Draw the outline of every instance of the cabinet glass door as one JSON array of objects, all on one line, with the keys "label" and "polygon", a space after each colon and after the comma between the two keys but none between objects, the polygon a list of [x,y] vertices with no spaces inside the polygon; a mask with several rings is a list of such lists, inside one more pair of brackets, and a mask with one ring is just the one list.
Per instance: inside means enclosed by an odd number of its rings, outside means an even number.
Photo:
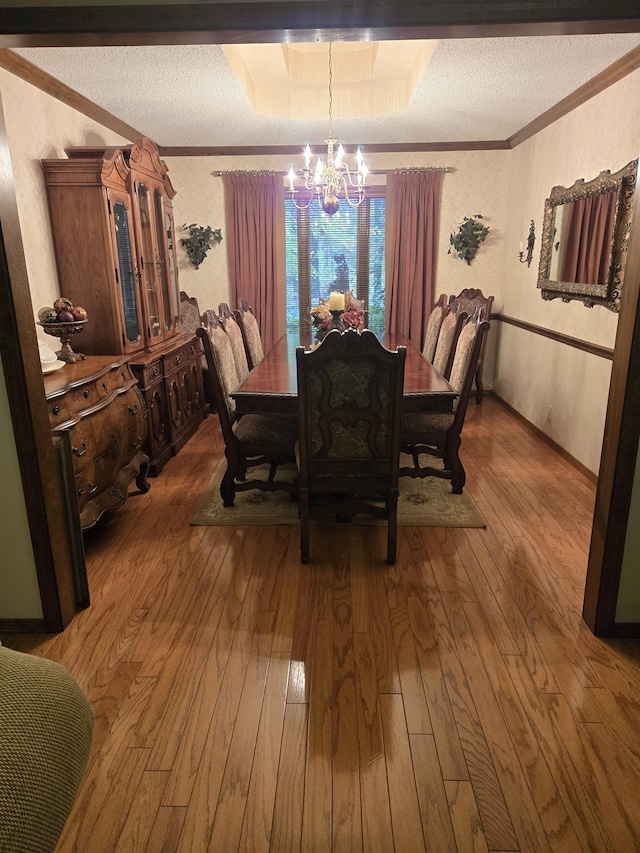
[{"label": "cabinet glass door", "polygon": [[151,344],[164,339],[163,328],[161,321],[161,302],[157,286],[155,270],[156,270],[157,252],[154,239],[154,229],[152,219],[153,214],[149,197],[149,191],[145,183],[141,181],[137,183],[137,191],[140,225],[139,229],[141,242],[140,263],[147,313],[147,329]]},{"label": "cabinet glass door", "polygon": [[170,302],[175,324],[180,319],[180,302],[175,243],[175,229],[172,215],[169,211],[165,211],[165,230],[167,241],[167,252]]},{"label": "cabinet glass door", "polygon": [[122,331],[124,351],[135,350],[140,347],[142,338],[142,327],[136,277],[137,271],[131,236],[131,224],[128,203],[121,199],[111,198],[112,233],[115,241],[116,263],[116,275],[119,285],[123,327]]},{"label": "cabinet glass door", "polygon": [[166,227],[168,217],[165,211],[162,191],[156,188],[154,192],[155,206],[155,219],[157,227],[156,239],[158,251],[158,259],[157,268],[161,286],[163,309],[163,319],[165,334],[168,337],[175,333],[177,320],[177,297],[176,288],[177,284],[173,259],[173,236],[172,229]]}]

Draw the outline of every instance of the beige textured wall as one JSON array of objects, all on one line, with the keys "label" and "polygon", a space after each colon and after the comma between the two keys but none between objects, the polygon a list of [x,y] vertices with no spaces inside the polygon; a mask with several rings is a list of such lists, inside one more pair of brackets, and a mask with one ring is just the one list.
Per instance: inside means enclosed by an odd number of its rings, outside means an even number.
[{"label": "beige textured wall", "polygon": [[[41,307],[52,302],[59,293],[46,199],[40,163],[40,158],[64,156],[64,146],[84,144],[114,143],[122,140],[97,124],[3,70],[0,70],[0,87],[7,129],[34,313]],[[4,485],[0,491],[0,549],[2,553],[0,564],[0,618],[42,619],[42,611],[29,530],[3,373],[0,372],[0,481]],[[52,341],[37,327],[39,339],[51,345]]]},{"label": "beige textured wall", "polygon": [[[496,274],[501,269],[508,194],[510,151],[484,152],[436,152],[428,154],[367,154],[367,162],[371,170],[390,169],[413,166],[451,166],[456,170],[443,176],[439,250],[437,265],[437,292],[458,293],[463,287],[480,287],[486,294],[495,292]],[[214,175],[216,171],[254,169],[286,170],[291,156],[246,157],[165,157],[177,194],[174,200],[176,225],[195,223],[223,229],[223,242],[209,253],[205,262],[196,270],[189,264],[182,248],[178,248],[180,285],[189,295],[196,297],[202,310],[217,307],[218,303],[229,299],[228,270],[225,231],[223,179]],[[448,255],[449,235],[466,216],[481,213],[492,231],[471,266],[452,255]],[[373,181],[382,181],[381,176],[373,176]]]},{"label": "beige textured wall", "polygon": [[[618,316],[604,307],[587,308],[578,302],[543,301],[536,286],[544,203],[554,185],[570,186],[577,178],[592,179],[604,169],[616,171],[638,156],[640,148],[640,71],[636,71],[512,151],[512,178],[508,200],[509,218],[504,237],[504,255],[501,274],[498,278],[496,306],[504,314],[587,341],[610,347],[614,347]],[[598,472],[610,376],[610,362],[554,343],[544,338],[505,324],[496,324],[497,332],[494,386],[497,393],[592,471]],[[536,244],[531,268],[519,263],[517,257],[520,241],[525,241],[531,218],[536,222]]]},{"label": "beige textured wall", "polygon": [[[9,142],[13,166],[19,216],[22,226],[23,239],[35,319],[40,308],[51,304],[59,294],[59,289],[41,159],[66,157],[64,147],[82,145],[112,145],[129,142],[97,123],[5,71],[0,70],[0,83],[7,122]],[[37,327],[39,339],[50,345],[52,341]]]}]

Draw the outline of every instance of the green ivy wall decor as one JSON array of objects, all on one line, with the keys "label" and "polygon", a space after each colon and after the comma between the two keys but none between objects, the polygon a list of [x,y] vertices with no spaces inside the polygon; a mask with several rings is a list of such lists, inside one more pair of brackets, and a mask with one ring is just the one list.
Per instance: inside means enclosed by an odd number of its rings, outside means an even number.
[{"label": "green ivy wall decor", "polygon": [[207,253],[215,244],[219,244],[223,240],[221,229],[213,229],[209,226],[204,227],[193,224],[188,225],[183,224],[179,230],[189,232],[189,237],[181,238],[180,241],[187,253],[190,262],[197,270],[206,257]]},{"label": "green ivy wall decor", "polygon": [[449,254],[453,252],[461,259],[470,264],[477,252],[480,245],[486,238],[489,232],[489,227],[480,221],[484,218],[479,214],[469,217],[465,217],[455,232],[450,235],[450,245]]}]

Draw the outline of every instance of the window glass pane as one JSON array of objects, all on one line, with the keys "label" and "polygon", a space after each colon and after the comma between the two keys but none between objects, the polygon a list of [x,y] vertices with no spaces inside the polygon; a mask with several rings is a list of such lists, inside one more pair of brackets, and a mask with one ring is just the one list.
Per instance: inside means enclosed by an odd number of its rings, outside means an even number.
[{"label": "window glass pane", "polygon": [[[309,325],[309,312],[322,298],[326,299],[332,290],[352,290],[354,294],[364,295],[371,306],[372,297],[375,302],[374,327],[370,310],[369,327],[378,332],[384,331],[384,295],[385,289],[384,266],[385,216],[385,198],[370,199],[371,209],[371,222],[369,240],[369,269],[364,271],[365,281],[358,283],[358,220],[360,209],[353,209],[344,204],[333,217],[328,216],[314,201],[308,210],[299,211],[288,198],[285,203],[286,229],[286,266],[287,332],[299,333],[301,324]],[[303,285],[307,267],[309,271],[309,293]]]},{"label": "window glass pane", "polygon": [[383,334],[385,326],[385,225],[386,199],[382,197],[370,198],[369,250],[368,327],[377,334]]}]

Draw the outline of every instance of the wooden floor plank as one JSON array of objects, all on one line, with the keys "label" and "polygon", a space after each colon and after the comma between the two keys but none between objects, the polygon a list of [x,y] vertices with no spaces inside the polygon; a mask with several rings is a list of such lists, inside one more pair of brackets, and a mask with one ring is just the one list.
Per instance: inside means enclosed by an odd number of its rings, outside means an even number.
[{"label": "wooden floor plank", "polygon": [[393,850],[393,838],[383,734],[381,724],[377,674],[375,664],[375,653],[372,637],[365,633],[355,633],[354,638],[354,654],[356,674],[357,704],[357,739],[359,754],[361,808],[362,814],[362,848],[365,853],[375,853],[380,850]]},{"label": "wooden floor plank", "polygon": [[636,850],[640,833],[640,656],[636,641],[595,639],[580,617],[595,491],[594,484],[489,396],[467,412],[461,455],[468,475],[465,487],[488,522],[485,529],[400,528],[396,566],[384,563],[384,528],[315,526],[310,565],[300,564],[298,527],[198,527],[189,522],[225,459],[218,420],[209,417],[176,458],[169,460],[147,495],[135,495],[84,535],[91,603],[60,635],[2,635],[3,644],[60,662],[74,675],[94,706],[95,730],[92,754],[56,853],[173,853],[212,850],[260,853],[360,850],[382,853],[437,851],[444,853],[568,853]]},{"label": "wooden floor plank", "polygon": [[394,846],[395,853],[425,853],[426,849],[422,826],[418,797],[414,775],[402,697],[396,694],[385,694],[380,697],[381,717],[386,759]]}]

